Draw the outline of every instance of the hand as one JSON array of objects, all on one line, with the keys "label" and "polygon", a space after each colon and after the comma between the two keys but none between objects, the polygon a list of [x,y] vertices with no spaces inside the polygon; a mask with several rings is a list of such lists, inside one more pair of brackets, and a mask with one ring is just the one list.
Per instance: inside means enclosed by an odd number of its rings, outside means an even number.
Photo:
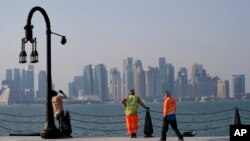
[{"label": "hand", "polygon": [[63,94],[64,92],[62,90],[58,90],[60,91],[58,92]]},{"label": "hand", "polygon": [[147,110],[151,109],[149,107],[145,107],[146,111]]}]

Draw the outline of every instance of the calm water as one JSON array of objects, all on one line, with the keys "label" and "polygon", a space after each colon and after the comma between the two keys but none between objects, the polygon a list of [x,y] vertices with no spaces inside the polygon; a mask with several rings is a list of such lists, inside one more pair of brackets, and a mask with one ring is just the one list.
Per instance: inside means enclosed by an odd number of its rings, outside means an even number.
[{"label": "calm water", "polygon": [[[236,106],[247,111],[239,110],[241,117],[242,115],[241,122],[244,124],[250,124],[250,107],[250,101],[220,101],[216,102],[184,102],[178,103],[177,118],[178,126],[181,132],[188,131],[195,131],[197,136],[229,136],[229,125],[232,123]],[[123,105],[118,103],[116,104],[87,104],[83,105],[79,104],[73,104],[65,105],[65,108],[71,112],[71,121],[73,133],[71,134],[75,137],[92,136],[126,136],[126,129],[125,124],[124,109]],[[45,118],[45,107],[42,105],[24,105],[20,106],[14,105],[16,106],[10,106],[0,107],[0,136],[7,136],[11,133],[30,133],[39,132],[43,129]],[[160,136],[162,120],[161,119],[162,103],[146,103],[152,111],[150,112],[154,130],[153,136]],[[139,118],[140,126],[138,136],[143,136],[145,113],[144,108],[139,108]],[[175,136],[171,128],[170,129],[168,135],[171,136]],[[14,115],[22,115],[20,116],[12,116]],[[56,127],[58,123],[55,121]]]}]

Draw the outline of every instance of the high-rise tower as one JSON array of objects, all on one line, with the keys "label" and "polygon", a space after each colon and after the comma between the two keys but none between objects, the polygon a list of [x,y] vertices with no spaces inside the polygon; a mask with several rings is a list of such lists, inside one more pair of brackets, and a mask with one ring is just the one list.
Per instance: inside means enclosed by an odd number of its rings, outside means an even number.
[{"label": "high-rise tower", "polygon": [[125,60],[123,60],[123,84],[122,82],[123,86],[123,93],[122,98],[125,98],[127,96],[130,89],[134,89],[134,79],[133,64],[133,58],[131,57],[129,57]]},{"label": "high-rise tower", "polygon": [[187,69],[184,67],[183,67],[178,71],[177,78],[177,96],[180,98],[184,98],[185,96],[189,96],[188,93],[188,76]]},{"label": "high-rise tower", "polygon": [[47,80],[46,82],[47,78],[46,71],[42,70],[40,70],[38,76],[38,88],[36,96],[36,98],[45,98],[46,96],[46,89],[47,91],[46,87],[46,84]]},{"label": "high-rise tower", "polygon": [[135,94],[137,94],[140,98],[145,100],[146,96],[146,77],[144,69],[143,71],[142,62],[140,60],[136,60],[134,66],[134,86]]},{"label": "high-rise tower", "polygon": [[94,93],[94,85],[93,74],[93,70],[92,65],[88,65],[84,67],[83,73],[84,79],[84,84],[83,82],[84,86],[84,95],[93,95]]},{"label": "high-rise tower", "polygon": [[245,75],[243,74],[239,75],[233,75],[233,97],[236,97],[240,98],[244,93],[245,95]]},{"label": "high-rise tower", "polygon": [[101,100],[103,101],[107,101],[109,100],[108,89],[108,76],[106,68],[104,64],[98,64],[100,65],[96,65],[94,69],[94,94],[98,95]]},{"label": "high-rise tower", "polygon": [[116,69],[118,68],[111,68],[110,71],[109,87],[109,90],[111,98],[116,101],[119,101],[123,98],[120,97],[122,96],[121,91],[122,93],[121,88],[121,82],[122,84],[121,76],[120,72]]},{"label": "high-rise tower", "polygon": [[164,57],[160,57],[159,60],[159,67],[160,81],[160,85],[161,93],[164,93],[165,90],[167,90],[167,72],[166,59]]}]

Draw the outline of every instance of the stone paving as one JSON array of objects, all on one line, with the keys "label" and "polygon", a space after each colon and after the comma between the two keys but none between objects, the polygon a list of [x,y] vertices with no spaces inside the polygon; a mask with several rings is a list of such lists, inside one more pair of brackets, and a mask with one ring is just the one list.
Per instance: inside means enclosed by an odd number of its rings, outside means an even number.
[{"label": "stone paving", "polygon": [[[158,141],[159,139],[158,137],[148,138],[140,137],[136,138],[122,137],[92,137],[72,138],[48,139],[42,139],[41,137],[37,136],[0,136],[0,141],[42,141],[46,140],[69,141]],[[229,137],[227,136],[223,136],[221,137],[186,137],[185,136],[184,141],[229,141]],[[178,141],[178,138],[176,137],[171,137],[167,138],[167,141]]]}]

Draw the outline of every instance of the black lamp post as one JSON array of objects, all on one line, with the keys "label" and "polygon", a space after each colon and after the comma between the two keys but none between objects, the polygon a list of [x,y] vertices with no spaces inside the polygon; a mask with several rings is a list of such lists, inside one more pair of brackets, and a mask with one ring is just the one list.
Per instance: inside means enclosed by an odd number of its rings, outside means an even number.
[{"label": "black lamp post", "polygon": [[62,37],[62,39],[61,43],[64,44],[66,43],[66,37],[56,33],[51,32],[50,26],[50,22],[47,14],[43,8],[39,7],[33,7],[29,13],[26,26],[24,27],[25,31],[25,38],[22,39],[22,44],[21,51],[19,57],[19,63],[26,63],[26,59],[27,55],[25,49],[25,43],[29,41],[32,43],[32,51],[30,55],[30,62],[33,63],[37,63],[38,61],[38,53],[36,49],[36,38],[33,38],[32,29],[33,29],[33,25],[31,25],[31,18],[35,11],[40,11],[44,17],[46,23],[47,31],[46,30],[47,38],[47,79],[46,106],[46,120],[43,131],[41,133],[41,137],[46,139],[47,138],[56,138],[60,137],[60,135],[59,131],[56,127],[54,122],[53,111],[51,100],[52,85],[51,70],[51,34],[54,34]]}]

